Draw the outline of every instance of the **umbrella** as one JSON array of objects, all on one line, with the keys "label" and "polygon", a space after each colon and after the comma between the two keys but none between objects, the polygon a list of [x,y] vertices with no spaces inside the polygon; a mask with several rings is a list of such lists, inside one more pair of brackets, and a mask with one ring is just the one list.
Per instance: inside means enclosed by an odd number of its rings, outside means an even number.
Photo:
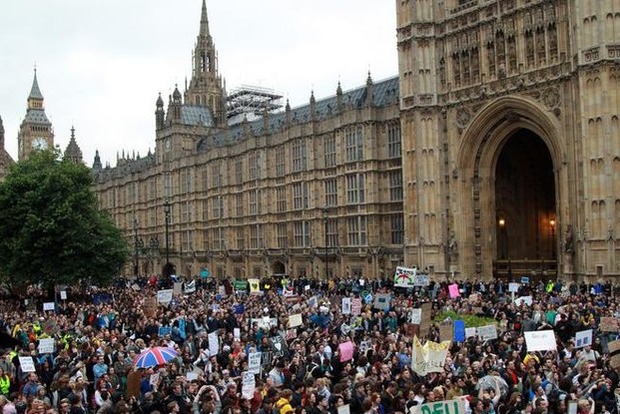
[{"label": "umbrella", "polygon": [[134,367],[139,368],[148,368],[156,366],[165,364],[178,357],[177,351],[171,348],[167,347],[152,347],[147,349],[140,353],[133,363]]},{"label": "umbrella", "polygon": [[496,382],[499,386],[500,391],[502,395],[506,394],[508,390],[508,386],[505,380],[499,376],[493,375],[487,375],[479,379],[476,389],[480,389],[495,388]]}]

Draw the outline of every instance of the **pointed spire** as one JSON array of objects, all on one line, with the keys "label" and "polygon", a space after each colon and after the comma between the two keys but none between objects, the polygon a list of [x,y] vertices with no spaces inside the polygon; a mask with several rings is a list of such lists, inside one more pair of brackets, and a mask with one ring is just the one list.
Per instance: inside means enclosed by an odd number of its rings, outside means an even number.
[{"label": "pointed spire", "polygon": [[206,0],[202,0],[202,7],[200,25],[200,36],[209,36],[209,26],[207,10],[206,4]]},{"label": "pointed spire", "polygon": [[29,99],[37,99],[42,100],[44,99],[39,87],[37,77],[37,71],[35,66],[34,73],[34,77],[32,87],[30,92]]},{"label": "pointed spire", "polygon": [[71,130],[71,134],[70,141],[65,150],[63,158],[67,160],[71,161],[75,163],[82,163],[82,152],[77,143],[75,137],[75,129],[72,124]]},{"label": "pointed spire", "polygon": [[4,137],[5,131],[4,129],[2,117],[0,115],[0,150],[1,152],[4,148]]},{"label": "pointed spire", "polygon": [[369,86],[373,84],[373,80],[372,79],[370,69],[368,72],[367,82],[366,80],[366,85]]},{"label": "pointed spire", "polygon": [[101,159],[100,158],[99,152],[97,149],[96,151],[93,164],[93,169],[98,170],[100,170],[102,167]]},{"label": "pointed spire", "polygon": [[342,82],[338,81],[337,90],[336,92],[337,96],[342,96],[343,91],[342,90],[341,83]]}]

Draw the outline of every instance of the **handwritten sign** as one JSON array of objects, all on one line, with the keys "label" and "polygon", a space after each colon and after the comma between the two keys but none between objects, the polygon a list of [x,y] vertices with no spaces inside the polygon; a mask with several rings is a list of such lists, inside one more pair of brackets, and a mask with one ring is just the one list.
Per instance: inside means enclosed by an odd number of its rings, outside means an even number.
[{"label": "handwritten sign", "polygon": [[421,322],[422,314],[422,309],[420,308],[413,308],[411,311],[411,323],[414,324],[418,324],[418,326]]},{"label": "handwritten sign", "polygon": [[253,398],[256,384],[255,383],[255,375],[250,372],[244,372],[242,378],[242,384],[241,391],[243,398],[248,399],[248,400]]},{"label": "handwritten sign", "polygon": [[509,292],[514,292],[514,293],[518,292],[519,288],[520,288],[520,284],[518,283],[509,283]]},{"label": "handwritten sign", "polygon": [[342,310],[342,314],[351,314],[351,309],[352,303],[351,298],[347,297],[343,297],[342,300],[342,306],[341,304]]},{"label": "handwritten sign", "polygon": [[261,368],[261,361],[262,353],[260,352],[250,352],[248,356],[248,372],[250,372],[254,374],[260,374]]},{"label": "handwritten sign", "polygon": [[362,306],[362,300],[359,298],[353,298],[351,301],[351,314],[355,316],[359,315],[361,314]]},{"label": "handwritten sign", "polygon": [[524,332],[525,339],[528,352],[541,351],[556,350],[557,346],[554,331],[552,330],[545,330],[541,331],[536,331]]},{"label": "handwritten sign", "polygon": [[452,399],[454,400],[441,401],[412,406],[409,410],[409,414],[465,414],[465,404],[464,400],[460,399]]},{"label": "handwritten sign", "polygon": [[352,341],[348,341],[340,344],[339,345],[340,358],[340,362],[343,362],[351,360],[353,358],[353,354],[354,348]]},{"label": "handwritten sign", "polygon": [[19,359],[20,365],[22,372],[34,372],[36,371],[34,363],[33,358],[29,356],[24,356],[26,357],[18,357]]},{"label": "handwritten sign", "polygon": [[53,311],[55,310],[55,306],[54,302],[45,302],[43,305],[43,310],[46,311]]},{"label": "handwritten sign", "polygon": [[601,317],[599,327],[600,331],[605,332],[619,332],[620,330],[619,320],[614,317]]},{"label": "handwritten sign", "polygon": [[172,300],[173,294],[173,290],[171,289],[166,289],[164,290],[159,290],[157,293],[157,302],[160,303],[165,304],[169,304]]},{"label": "handwritten sign", "polygon": [[55,342],[54,338],[41,338],[39,341],[39,347],[38,345],[39,353],[43,354],[48,353],[52,353],[54,352]]},{"label": "handwritten sign", "polygon": [[588,329],[590,330],[585,330],[577,332],[576,331],[575,338],[575,348],[581,348],[587,346],[591,346],[592,344],[592,333],[593,333],[592,329]]},{"label": "handwritten sign", "polygon": [[302,314],[295,314],[289,316],[289,327],[291,328],[303,325]]},{"label": "handwritten sign", "polygon": [[448,286],[449,290],[449,294],[452,299],[456,298],[460,296],[460,292],[459,289],[458,284],[452,284]]},{"label": "handwritten sign", "polygon": [[499,338],[498,337],[497,329],[496,325],[491,324],[493,325],[488,325],[480,327],[477,328],[477,333],[483,341],[491,340]]}]

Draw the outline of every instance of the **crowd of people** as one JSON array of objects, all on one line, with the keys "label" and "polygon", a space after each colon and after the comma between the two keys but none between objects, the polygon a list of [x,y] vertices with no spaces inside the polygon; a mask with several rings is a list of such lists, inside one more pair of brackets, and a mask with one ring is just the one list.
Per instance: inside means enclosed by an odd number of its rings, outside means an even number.
[{"label": "crowd of people", "polygon": [[[262,281],[259,292],[238,291],[231,282],[197,278],[190,288],[173,295],[172,300],[153,304],[158,292],[173,285],[171,281],[133,281],[106,288],[67,289],[52,300],[34,297],[22,298],[6,294],[0,305],[0,331],[4,349],[0,362],[0,405],[4,414],[76,414],[95,413],[190,414],[229,413],[254,414],[341,413],[380,414],[410,413],[430,402],[461,400],[466,412],[476,414],[565,413],[574,407],[575,413],[618,413],[615,391],[619,382],[614,353],[609,353],[609,344],[617,339],[620,308],[615,299],[620,287],[610,282],[593,284],[552,282],[524,283],[511,293],[507,282],[493,281],[432,282],[429,286],[404,289],[395,287],[389,282],[354,280],[322,281],[304,280]],[[440,371],[420,374],[412,362],[416,340],[440,342],[440,321],[436,317],[449,311],[468,321],[471,314],[497,325],[497,339],[484,339],[475,335],[451,343]],[[179,356],[152,368],[135,366],[136,358],[144,351],[155,346],[174,348]],[[538,330],[554,330],[556,344],[547,351],[529,352],[524,333]],[[412,323],[412,309],[431,303],[433,323],[423,329]],[[261,351],[260,369],[248,386],[249,355]],[[343,298],[360,298],[362,306],[356,313],[342,307]],[[592,329],[591,344],[576,343],[576,333]],[[378,306],[372,297],[388,294],[388,302]],[[300,315],[302,324],[290,327],[290,315]],[[53,337],[53,351],[39,347]],[[616,323],[601,330],[601,317]],[[344,344],[353,344],[350,356],[343,353]],[[457,282],[458,296],[449,290]]]}]

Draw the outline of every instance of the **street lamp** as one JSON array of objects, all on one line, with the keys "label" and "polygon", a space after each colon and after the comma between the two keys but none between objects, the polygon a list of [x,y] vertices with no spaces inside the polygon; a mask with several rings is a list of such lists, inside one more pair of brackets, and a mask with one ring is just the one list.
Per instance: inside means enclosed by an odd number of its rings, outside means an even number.
[{"label": "street lamp", "polygon": [[324,208],[323,211],[324,224],[325,240],[325,267],[326,279],[329,279],[329,273],[328,252],[329,245],[328,230],[328,215],[329,211],[328,208]]},{"label": "street lamp", "polygon": [[139,250],[141,246],[141,240],[138,239],[138,222],[137,218],[134,218],[133,224],[134,234],[134,276],[139,276]]},{"label": "street lamp", "polygon": [[164,202],[165,224],[165,236],[166,258],[166,263],[164,268],[165,270],[165,277],[169,277],[170,275],[169,247],[169,226],[171,210],[171,206],[167,197]]},{"label": "street lamp", "polygon": [[551,236],[551,241],[550,239],[551,247],[551,256],[554,261],[556,257],[555,244],[555,227],[556,223],[555,219],[550,219],[549,221]]},{"label": "street lamp", "polygon": [[505,258],[505,245],[506,241],[505,232],[505,225],[506,223],[504,218],[499,218],[498,223],[500,230],[500,259],[504,260]]}]

